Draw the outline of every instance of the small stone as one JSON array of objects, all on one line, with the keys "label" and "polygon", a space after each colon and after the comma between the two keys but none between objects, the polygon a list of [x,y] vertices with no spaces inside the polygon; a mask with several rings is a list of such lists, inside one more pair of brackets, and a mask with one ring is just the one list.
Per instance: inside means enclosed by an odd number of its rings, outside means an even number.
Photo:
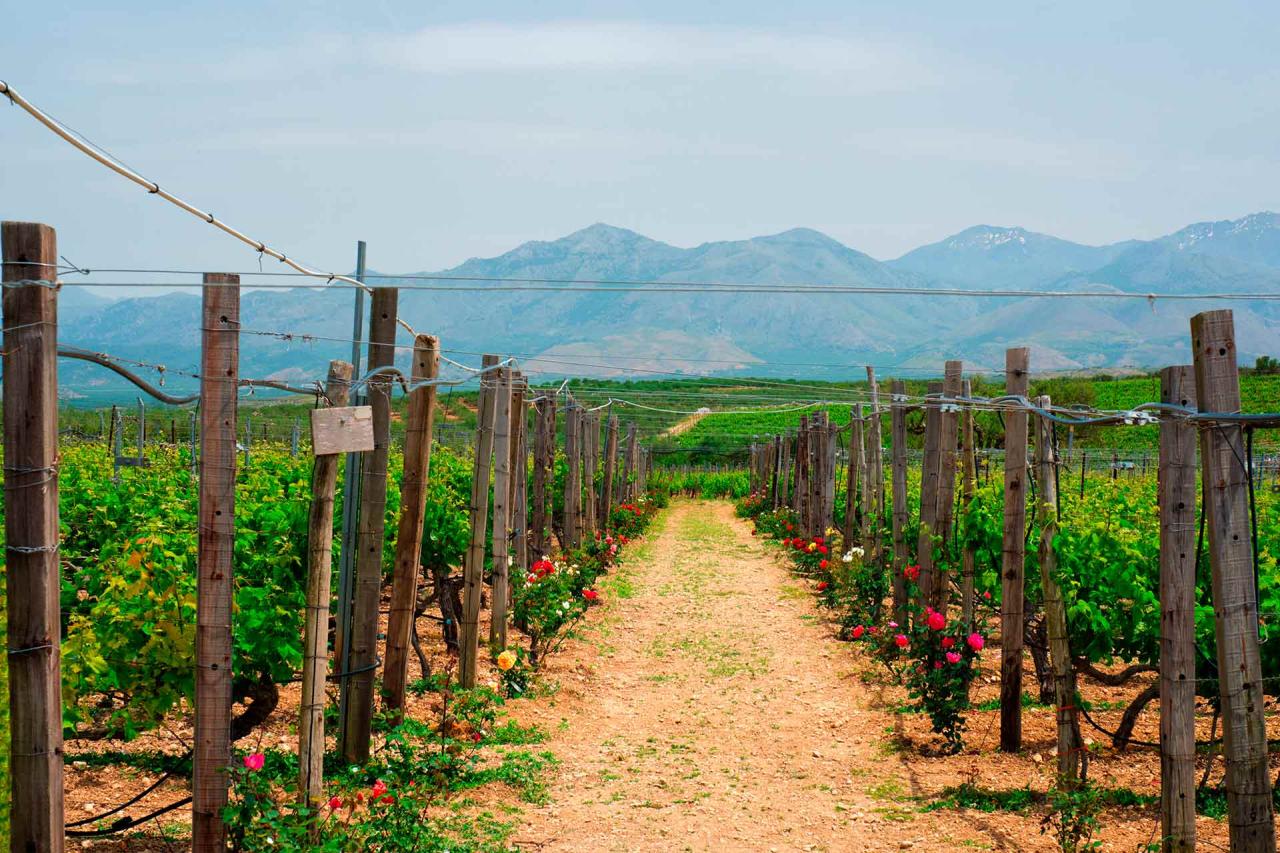
[{"label": "small stone", "polygon": [[909,849],[914,846],[914,842],[909,840],[904,840],[899,843],[899,849]]},{"label": "small stone", "polygon": [[72,768],[78,771],[82,771],[88,769],[88,765],[87,762],[81,760],[77,760],[72,762]]}]

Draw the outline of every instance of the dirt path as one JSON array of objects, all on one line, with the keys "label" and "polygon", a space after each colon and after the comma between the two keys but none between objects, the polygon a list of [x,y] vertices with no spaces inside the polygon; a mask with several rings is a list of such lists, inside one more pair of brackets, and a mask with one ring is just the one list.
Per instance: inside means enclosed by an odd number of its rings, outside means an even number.
[{"label": "dirt path", "polygon": [[526,825],[514,836],[522,848],[549,851],[803,850],[1012,849],[953,813],[921,813],[896,804],[911,786],[908,774],[883,742],[890,716],[870,708],[869,688],[854,678],[851,654],[816,614],[811,599],[723,503],[676,503],[612,582],[612,610],[587,638],[565,654],[548,675],[562,685],[554,700],[538,709],[562,765],[551,785],[551,804],[525,812]]}]

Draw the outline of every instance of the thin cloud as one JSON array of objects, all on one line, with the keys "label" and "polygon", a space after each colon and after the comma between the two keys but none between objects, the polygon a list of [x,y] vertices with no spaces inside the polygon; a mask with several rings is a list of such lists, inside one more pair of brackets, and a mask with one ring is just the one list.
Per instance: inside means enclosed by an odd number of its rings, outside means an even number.
[{"label": "thin cloud", "polygon": [[366,49],[382,64],[420,73],[439,74],[575,70],[678,71],[705,68],[746,69],[846,76],[851,88],[885,90],[937,81],[941,77],[918,53],[894,44],[851,36],[777,32],[753,29],[717,29],[632,22],[563,21],[516,26],[493,23],[476,23],[430,27],[406,35],[377,37]]}]

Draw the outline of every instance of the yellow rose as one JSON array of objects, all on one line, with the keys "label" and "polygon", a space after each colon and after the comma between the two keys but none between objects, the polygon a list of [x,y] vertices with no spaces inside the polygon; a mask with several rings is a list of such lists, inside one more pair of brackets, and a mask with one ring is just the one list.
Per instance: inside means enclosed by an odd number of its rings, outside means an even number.
[{"label": "yellow rose", "polygon": [[497,660],[498,668],[503,671],[508,671],[516,664],[517,657],[514,652],[507,650],[498,655]]}]

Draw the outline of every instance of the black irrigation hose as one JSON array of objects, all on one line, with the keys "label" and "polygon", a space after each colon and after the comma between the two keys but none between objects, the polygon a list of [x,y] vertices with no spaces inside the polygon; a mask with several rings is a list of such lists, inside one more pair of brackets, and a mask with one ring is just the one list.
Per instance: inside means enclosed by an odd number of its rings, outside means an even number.
[{"label": "black irrigation hose", "polygon": [[[123,803],[103,813],[71,822],[65,825],[65,835],[75,837],[92,837],[113,834],[148,821],[160,815],[191,802],[191,797],[187,797],[140,818],[122,817],[113,822],[109,828],[94,830],[78,830],[77,827],[100,821],[133,805],[145,798],[178,772],[176,768],[166,772],[152,784],[141,792]],[[179,764],[192,756],[192,751],[188,750],[186,754],[178,760]]]},{"label": "black irrigation hose", "polygon": [[110,827],[98,830],[81,830],[65,829],[65,835],[71,837],[98,837],[115,834],[140,825],[156,818],[168,812],[186,805],[192,802],[192,797],[188,796],[158,809],[138,819],[123,817],[112,823]]}]

